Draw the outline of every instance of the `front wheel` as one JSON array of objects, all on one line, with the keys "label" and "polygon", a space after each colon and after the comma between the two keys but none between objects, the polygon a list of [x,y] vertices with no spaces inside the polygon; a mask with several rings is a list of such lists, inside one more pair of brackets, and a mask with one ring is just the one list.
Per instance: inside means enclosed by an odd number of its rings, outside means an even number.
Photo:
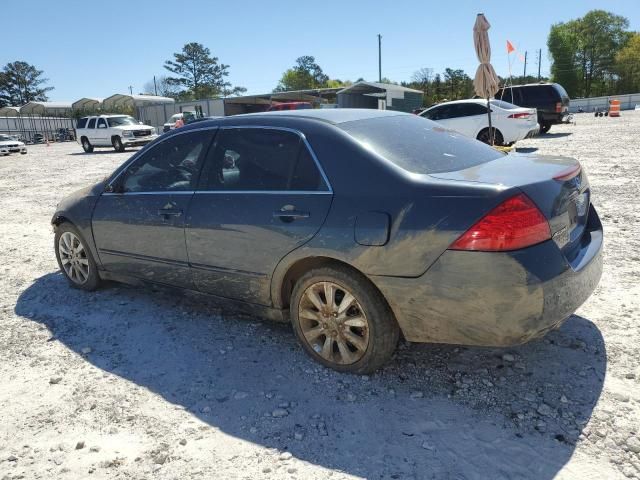
[{"label": "front wheel", "polygon": [[115,135],[112,139],[112,144],[116,152],[123,152],[125,151],[125,147],[120,137]]},{"label": "front wheel", "polygon": [[292,324],[297,337],[307,354],[325,366],[344,373],[366,374],[375,371],[390,359],[397,345],[399,334],[399,328],[392,312],[385,300],[367,278],[342,266],[313,269],[296,281],[290,305]]},{"label": "front wheel", "polygon": [[68,223],[63,223],[57,227],[54,241],[56,258],[60,269],[70,283],[73,287],[89,291],[94,290],[100,285],[100,278],[97,271],[97,266],[88,247],[75,227]]}]

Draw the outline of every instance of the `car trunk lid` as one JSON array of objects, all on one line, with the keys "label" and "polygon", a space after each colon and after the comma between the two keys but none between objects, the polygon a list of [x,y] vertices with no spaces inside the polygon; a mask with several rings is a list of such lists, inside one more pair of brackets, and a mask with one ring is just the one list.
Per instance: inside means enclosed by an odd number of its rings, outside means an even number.
[{"label": "car trunk lid", "polygon": [[528,196],[536,205],[548,220],[553,240],[567,256],[579,242],[587,222],[590,200],[589,184],[585,173],[576,159],[516,153],[504,156],[495,160],[462,170],[431,174],[433,178],[497,185],[508,188],[517,188]]}]

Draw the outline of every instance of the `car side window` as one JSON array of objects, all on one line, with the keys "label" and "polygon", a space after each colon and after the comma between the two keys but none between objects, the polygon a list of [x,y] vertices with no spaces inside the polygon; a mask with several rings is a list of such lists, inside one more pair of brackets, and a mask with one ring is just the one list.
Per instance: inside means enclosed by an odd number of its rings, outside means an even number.
[{"label": "car side window", "polygon": [[430,111],[430,116],[426,117],[436,121],[451,118],[451,113],[450,106],[442,106],[434,109]]},{"label": "car side window", "polygon": [[97,128],[107,128],[107,126],[106,122],[104,118],[100,118],[98,119]]},{"label": "car side window", "polygon": [[163,141],[158,143],[145,152],[124,171],[120,183],[122,192],[165,192],[194,190],[206,152],[216,130],[204,130],[183,133],[172,136]]},{"label": "car side window", "polygon": [[96,120],[95,118],[91,118],[88,123],[87,128],[91,128],[91,129],[95,128]]},{"label": "car side window", "polygon": [[468,104],[460,104],[460,108],[461,107],[464,114],[463,116],[487,115],[487,109],[485,106],[473,103]]},{"label": "car side window", "polygon": [[210,155],[207,176],[202,189],[212,191],[285,191],[290,190],[315,191],[328,189],[309,151],[299,135],[293,132],[276,129],[262,128],[229,128],[221,131],[216,141],[216,147]]},{"label": "car side window", "polygon": [[83,117],[83,118],[78,119],[76,128],[78,129],[82,129],[86,127],[88,119],[87,117]]}]

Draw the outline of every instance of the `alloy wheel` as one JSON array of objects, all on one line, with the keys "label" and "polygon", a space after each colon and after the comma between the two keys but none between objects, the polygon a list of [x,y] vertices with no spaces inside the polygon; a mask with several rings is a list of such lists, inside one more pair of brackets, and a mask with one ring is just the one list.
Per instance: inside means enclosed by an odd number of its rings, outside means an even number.
[{"label": "alloy wheel", "polygon": [[89,270],[90,266],[84,246],[78,237],[74,233],[66,231],[60,237],[58,243],[58,249],[61,264],[68,278],[78,285],[86,283],[89,277]]},{"label": "alloy wheel", "polygon": [[300,326],[305,340],[317,354],[326,360],[336,364],[347,365],[355,363],[365,355],[369,342],[369,324],[365,313],[355,296],[345,288],[335,283],[323,281],[312,284],[303,293],[300,300],[298,314]]}]

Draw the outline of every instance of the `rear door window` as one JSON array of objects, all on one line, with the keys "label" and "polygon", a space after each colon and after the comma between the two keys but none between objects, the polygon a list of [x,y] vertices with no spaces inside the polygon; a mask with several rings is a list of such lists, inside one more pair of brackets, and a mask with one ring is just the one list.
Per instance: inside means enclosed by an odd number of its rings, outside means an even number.
[{"label": "rear door window", "polygon": [[460,115],[457,116],[465,116],[486,115],[487,113],[487,108],[481,105],[474,103],[467,103],[465,104],[458,104],[458,108]]},{"label": "rear door window", "polygon": [[313,158],[299,135],[289,131],[265,128],[229,128],[221,131],[216,141],[216,146],[208,162],[206,179],[203,180],[205,190],[241,191],[253,192],[264,191],[315,191],[328,189]]},{"label": "rear door window", "polygon": [[448,172],[469,168],[502,157],[504,154],[487,145],[448,129],[443,128],[438,124],[413,115],[398,115],[373,118],[342,123],[337,125],[360,143],[364,148],[382,157],[409,172],[423,174]]}]

